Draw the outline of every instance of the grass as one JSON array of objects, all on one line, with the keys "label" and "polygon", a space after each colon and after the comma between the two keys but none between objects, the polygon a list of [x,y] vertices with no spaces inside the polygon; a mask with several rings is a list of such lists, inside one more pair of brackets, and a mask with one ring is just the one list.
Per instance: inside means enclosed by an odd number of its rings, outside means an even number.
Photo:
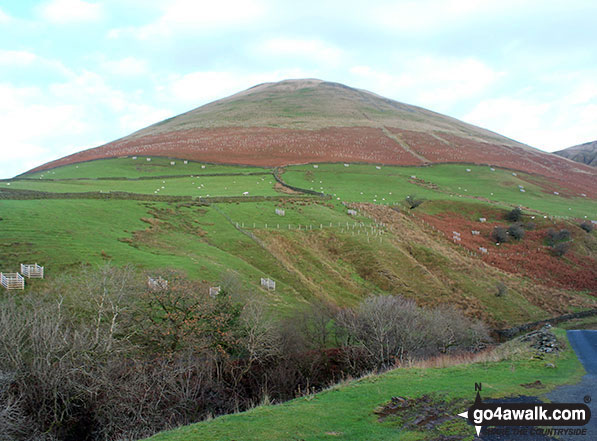
[{"label": "grass", "polygon": [[[407,167],[385,166],[378,168],[374,165],[352,164],[347,168],[342,164],[319,164],[317,169],[310,165],[288,167],[283,177],[288,184],[324,192],[345,201],[364,202],[383,204],[403,203],[406,196],[413,194],[428,200],[458,200],[465,198],[481,203],[492,203],[501,207],[522,205],[526,210],[533,210],[547,215],[596,219],[597,215],[597,202],[580,196],[570,197],[555,195],[540,186],[542,179],[520,172],[514,176],[511,171],[502,169],[491,169],[485,166],[455,164],[435,165],[427,167]],[[520,184],[526,192],[521,192]]]},{"label": "grass", "polygon": [[[151,440],[156,441],[230,440],[245,441],[303,440],[307,441],[324,440],[367,440],[374,441],[424,439],[421,433],[404,431],[390,422],[378,422],[373,410],[386,402],[393,396],[413,398],[428,394],[444,394],[453,399],[457,398],[468,399],[471,405],[474,398],[474,383],[483,383],[482,396],[496,398],[530,393],[520,385],[540,380],[546,387],[539,392],[544,393],[558,385],[576,382],[585,372],[568,344],[565,351],[559,355],[548,355],[545,360],[532,359],[530,352],[521,348],[518,343],[510,342],[505,350],[506,358],[500,361],[483,361],[439,368],[407,368],[397,369],[381,375],[372,375],[336,386],[318,394],[305,396],[282,404],[261,406],[246,412],[221,417],[155,435]],[[473,427],[445,427],[444,430],[455,430],[466,439],[473,439]],[[559,339],[566,339],[563,330],[556,330]],[[554,363],[556,368],[546,367],[546,363]]]},{"label": "grass", "polygon": [[[183,160],[160,157],[149,157],[152,161],[147,161],[148,156],[138,156],[137,159],[127,158],[120,158],[96,160],[58,167],[53,169],[31,173],[21,176],[33,179],[65,179],[82,178],[115,177],[137,178],[151,176],[186,175],[236,173],[253,173],[260,172],[267,173],[271,170],[257,167],[245,167],[207,164],[188,160],[186,165]],[[175,164],[171,165],[172,160]]]},{"label": "grass", "polygon": [[[464,305],[494,324],[508,325],[545,318],[549,315],[543,305],[534,304],[534,294],[539,288],[524,287],[525,282],[511,275],[507,300],[494,296],[495,284],[503,275],[459,253],[451,245],[425,233],[408,217],[401,217],[394,227],[397,234],[378,226],[363,213],[349,217],[346,207],[335,201],[303,201],[221,203],[205,206],[194,204],[108,200],[67,199],[63,200],[0,200],[2,216],[0,232],[1,271],[14,271],[22,262],[36,262],[45,266],[48,277],[83,264],[110,261],[117,265],[134,264],[141,269],[177,268],[192,278],[217,284],[226,271],[236,272],[248,289],[266,297],[273,311],[280,315],[305,306],[317,297],[339,305],[354,305],[368,295],[375,293],[392,293],[410,297],[425,305],[444,303]],[[268,293],[259,287],[260,277],[269,277],[277,281],[277,291]],[[285,217],[274,214],[276,206],[285,209]]]},{"label": "grass", "polygon": [[178,196],[214,197],[221,196],[240,196],[247,191],[250,196],[273,196],[281,194],[274,189],[274,179],[272,175],[259,176],[240,176],[203,176],[155,179],[147,180],[75,180],[53,181],[18,180],[10,182],[10,188],[62,193],[81,192],[100,192],[121,191],[134,193]]}]

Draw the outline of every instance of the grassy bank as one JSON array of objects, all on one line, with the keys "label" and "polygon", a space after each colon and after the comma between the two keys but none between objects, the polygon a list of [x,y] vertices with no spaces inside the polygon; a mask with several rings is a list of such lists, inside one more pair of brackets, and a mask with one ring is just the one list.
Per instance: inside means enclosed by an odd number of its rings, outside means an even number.
[{"label": "grassy bank", "polygon": [[[506,354],[502,361],[485,361],[440,368],[407,368],[397,369],[381,375],[373,375],[337,386],[320,393],[303,397],[278,405],[263,405],[247,412],[224,416],[159,434],[151,438],[152,441],[190,441],[229,440],[246,441],[303,440],[307,441],[324,440],[366,440],[373,441],[425,439],[423,432],[402,431],[399,426],[391,422],[379,422],[373,411],[394,396],[413,398],[428,394],[444,394],[448,397],[468,399],[466,406],[472,404],[475,382],[483,384],[483,397],[502,397],[530,393],[520,385],[540,380],[545,387],[531,393],[542,394],[556,386],[577,381],[585,372],[569,345],[560,355],[549,355],[543,360],[533,358],[530,351],[521,347],[518,342],[511,342],[499,350]],[[473,429],[460,422],[444,429],[452,433],[462,434],[463,439],[473,439]],[[566,339],[564,331],[556,330],[559,339]],[[556,368],[548,367],[547,363],[552,363]]]}]

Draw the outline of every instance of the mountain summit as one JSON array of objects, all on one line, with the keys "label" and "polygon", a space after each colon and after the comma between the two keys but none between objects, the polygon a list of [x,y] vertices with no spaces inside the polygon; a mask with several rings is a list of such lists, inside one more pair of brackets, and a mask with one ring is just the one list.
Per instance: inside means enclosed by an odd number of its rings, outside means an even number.
[{"label": "mountain summit", "polygon": [[388,99],[367,91],[316,79],[298,79],[258,85],[241,92],[147,127],[121,139],[50,162],[35,169],[40,170],[87,160],[134,155],[166,156],[207,162],[267,166],[277,166],[314,162],[361,162],[394,165],[424,165],[435,163],[456,162],[485,164],[521,170],[546,176],[579,190],[594,182],[594,169],[532,148],[495,133],[425,109]]}]

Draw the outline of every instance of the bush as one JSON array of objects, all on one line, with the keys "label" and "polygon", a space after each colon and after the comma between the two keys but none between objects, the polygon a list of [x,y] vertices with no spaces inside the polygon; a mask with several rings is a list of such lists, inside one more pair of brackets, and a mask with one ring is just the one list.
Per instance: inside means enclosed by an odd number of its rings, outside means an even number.
[{"label": "bush", "polygon": [[564,255],[569,251],[570,247],[570,242],[560,242],[556,244],[555,244],[552,249],[553,254],[559,257],[560,257]]},{"label": "bush", "polygon": [[502,281],[496,283],[496,291],[495,295],[498,297],[503,297],[507,292],[507,287]]},{"label": "bush", "polygon": [[586,221],[582,223],[581,222],[580,226],[582,229],[588,233],[590,233],[593,231],[594,227],[593,223],[591,222]]},{"label": "bush", "polygon": [[481,324],[470,320],[457,310],[451,307],[439,307],[431,310],[418,307],[413,301],[397,296],[380,295],[367,298],[357,309],[347,309],[340,311],[336,318],[336,323],[346,332],[346,345],[353,341],[365,350],[378,367],[391,366],[407,358],[417,358],[440,352],[444,353],[456,349],[474,348],[489,338],[487,332]]},{"label": "bush", "polygon": [[553,229],[549,229],[546,236],[547,241],[548,245],[553,246],[557,243],[569,240],[571,236],[569,231],[566,229],[562,229],[558,231]]},{"label": "bush", "polygon": [[508,234],[507,230],[503,227],[495,227],[492,233],[492,237],[495,242],[498,243],[503,243],[507,242],[508,238]]},{"label": "bush", "polygon": [[522,218],[522,213],[521,208],[517,207],[512,210],[506,214],[506,215],[505,219],[511,222],[519,222]]},{"label": "bush", "polygon": [[508,229],[507,231],[510,236],[517,240],[519,240],[523,238],[525,233],[524,229],[519,225],[511,225]]},{"label": "bush", "polygon": [[409,209],[413,209],[421,205],[424,201],[424,199],[417,198],[417,196],[415,195],[408,195],[405,199],[406,202],[409,208]]}]

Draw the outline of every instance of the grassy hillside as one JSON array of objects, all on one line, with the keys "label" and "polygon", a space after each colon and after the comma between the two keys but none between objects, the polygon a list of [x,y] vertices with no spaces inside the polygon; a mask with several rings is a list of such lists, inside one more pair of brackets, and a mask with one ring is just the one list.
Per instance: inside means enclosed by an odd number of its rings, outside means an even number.
[{"label": "grassy hillside", "polygon": [[415,194],[423,198],[436,200],[440,199],[451,200],[458,198],[465,198],[504,207],[519,205],[538,214],[576,217],[593,219],[597,218],[597,202],[554,185],[544,178],[530,175],[525,173],[483,166],[447,164],[424,167],[399,167],[352,164],[346,167],[342,164],[319,164],[316,169],[311,165],[288,167],[284,175],[285,181],[292,185],[324,192],[347,201],[355,201],[381,204],[402,203],[407,195]]},{"label": "grassy hillside", "polygon": [[[453,305],[468,317],[460,315],[456,322],[480,318],[493,329],[597,307],[597,230],[592,232],[588,220],[597,218],[597,202],[535,175],[488,167],[457,164],[415,167],[314,163],[280,169],[283,180],[295,187],[325,193],[325,196],[307,195],[278,184],[273,169],[210,165],[165,158],[130,157],[75,164],[0,182],[0,271],[17,271],[20,263],[38,263],[45,267],[46,280],[27,281],[28,295],[0,292],[6,302],[28,296],[55,306],[61,288],[74,280],[70,310],[95,318],[91,310],[102,303],[75,290],[83,267],[109,262],[118,267],[131,264],[139,291],[131,291],[130,303],[123,310],[122,326],[128,326],[133,343],[150,351],[130,372],[147,380],[148,388],[140,396],[130,391],[122,395],[142,419],[151,411],[137,406],[156,381],[149,367],[163,370],[162,384],[180,392],[178,378],[166,375],[183,362],[188,380],[228,375],[246,382],[242,409],[260,398],[276,377],[277,396],[284,400],[296,396],[297,387],[322,387],[350,372],[365,372],[370,367],[338,367],[336,354],[354,343],[339,343],[340,334],[326,335],[341,315],[325,316],[325,308],[350,307],[356,310],[372,295],[410,299],[426,311],[441,311]],[[442,393],[450,394],[450,412],[473,398],[473,382],[483,382],[486,397],[521,392],[520,384],[539,380],[548,387],[579,377],[581,369],[569,350],[560,357],[534,360],[529,353],[511,347],[505,358],[489,356],[478,363],[444,368],[402,368],[383,375],[350,381],[316,395],[311,394],[277,406],[261,406],[242,414],[226,416],[155,436],[154,440],[424,439],[422,433],[401,430],[402,423],[394,418],[379,422],[374,410],[398,395],[414,399],[431,392],[438,403],[443,400]],[[175,299],[175,314],[166,308],[165,316],[144,287],[147,277],[174,268],[197,284],[190,288],[188,302],[195,302],[200,289],[216,311],[232,297],[208,297],[207,288],[233,280],[243,291],[239,305],[230,303],[229,315],[205,315],[175,298],[180,287],[161,293]],[[204,365],[178,353],[153,353],[155,335],[163,337],[163,345],[196,324],[233,349],[225,353],[228,372],[207,364],[199,376],[194,369]],[[237,389],[219,377],[204,397],[204,383],[187,419],[176,419],[178,425],[203,418],[208,412],[230,412],[238,408]],[[239,374],[250,350],[234,349],[237,334],[247,341],[272,323],[281,324],[274,348],[284,347],[283,354],[247,366],[246,376]],[[162,412],[143,436],[170,424],[162,418],[187,399],[177,391],[174,404],[155,396]],[[462,420],[446,423],[437,430],[471,440],[472,430]],[[299,340],[312,331],[318,307],[326,337],[313,346]],[[101,357],[90,356],[98,367],[114,369],[109,375],[122,375],[118,363],[102,365]],[[253,307],[264,305],[255,322],[259,326],[246,328]],[[506,241],[496,244],[495,228],[511,229]],[[424,201],[413,210],[404,202],[412,194]],[[261,288],[262,276],[276,281],[275,291]],[[516,205],[523,208],[516,222],[506,216]],[[178,314],[201,313],[187,320],[168,322]],[[221,322],[235,324],[230,333],[217,333]],[[545,368],[545,360],[556,364],[556,369]],[[164,196],[186,196],[173,202]],[[115,411],[110,418],[130,413]],[[11,329],[12,320],[3,321]]]},{"label": "grassy hillside", "polygon": [[[570,217],[597,218],[597,202],[562,191],[558,196],[539,177],[481,166],[445,165],[418,168],[363,165],[324,164],[287,167],[282,176],[288,184],[329,194],[332,199],[300,198],[281,193],[270,170],[197,164],[159,158],[148,161],[120,158],[62,167],[50,172],[52,178],[28,176],[0,184],[5,188],[38,190],[61,193],[124,191],[152,195],[185,195],[197,197],[187,203],[145,202],[129,200],[62,199],[44,200],[1,200],[0,241],[3,271],[13,270],[23,261],[35,261],[46,266],[49,277],[84,263],[111,261],[120,265],[133,263],[141,269],[178,268],[193,278],[216,284],[228,270],[236,272],[247,285],[268,297],[273,308],[281,313],[319,299],[342,305],[354,305],[369,294],[386,292],[404,295],[427,305],[442,303],[456,304],[471,315],[479,315],[492,324],[508,324],[536,319],[591,305],[594,299],[586,294],[597,287],[585,278],[594,277],[590,269],[597,249],[595,234],[584,233]],[[508,225],[503,218],[507,210],[521,204],[526,214],[525,222],[534,222],[536,230],[528,233],[528,239],[496,247],[490,236],[494,225]],[[542,238],[558,221],[573,232],[574,255],[559,259],[552,257]],[[250,196],[285,196],[278,201],[231,200],[208,205],[197,198],[203,196],[239,196],[248,191]],[[522,259],[532,250],[537,254],[527,261],[550,263],[540,268],[522,264],[512,267],[512,252]],[[417,210],[408,210],[404,203],[405,196],[414,194],[426,200]],[[275,294],[260,290],[259,279],[266,276],[278,281]],[[195,175],[163,178],[164,168],[182,173],[192,170]],[[494,296],[498,282],[508,285],[507,299]],[[466,235],[458,245],[450,239],[454,228]],[[472,242],[466,230],[483,230]],[[355,217],[347,214],[346,202],[359,212]],[[479,246],[491,249],[488,256],[479,255]],[[285,216],[275,214],[276,207],[285,210]],[[486,217],[488,222],[480,225],[477,218]],[[127,179],[127,172],[140,179]]]},{"label": "grassy hillside", "polygon": [[270,170],[257,167],[244,167],[208,164],[189,161],[185,164],[185,160],[158,157],[137,156],[139,157],[105,159],[94,161],[90,161],[72,165],[59,167],[50,170],[30,173],[23,176],[29,179],[58,179],[91,178],[120,177],[132,179],[143,177],[153,177],[179,175],[222,174],[231,173],[235,174],[252,173],[266,173]]},{"label": "grassy hillside", "polygon": [[[381,375],[372,375],[356,381],[351,381],[314,395],[309,395],[278,405],[265,405],[246,412],[221,417],[156,435],[150,439],[156,441],[203,441],[228,439],[242,441],[306,440],[416,440],[433,439],[433,433],[403,429],[401,423],[390,418],[380,423],[374,410],[386,403],[393,397],[417,398],[432,393],[438,405],[442,403],[445,396],[457,401],[453,409],[454,414],[462,412],[474,401],[474,382],[483,384],[483,398],[528,395],[530,391],[520,386],[539,380],[544,386],[531,394],[544,394],[557,385],[569,383],[579,380],[584,371],[569,346],[561,355],[550,355],[544,360],[531,357],[530,351],[521,347],[519,343],[511,342],[504,348],[499,349],[506,357],[500,361],[489,361],[438,368],[409,368],[397,369]],[[436,430],[443,435],[455,435],[464,440],[473,440],[474,429],[461,420],[447,422]],[[558,337],[565,340],[565,334],[559,330]],[[552,362],[557,368],[545,367]]]}]

